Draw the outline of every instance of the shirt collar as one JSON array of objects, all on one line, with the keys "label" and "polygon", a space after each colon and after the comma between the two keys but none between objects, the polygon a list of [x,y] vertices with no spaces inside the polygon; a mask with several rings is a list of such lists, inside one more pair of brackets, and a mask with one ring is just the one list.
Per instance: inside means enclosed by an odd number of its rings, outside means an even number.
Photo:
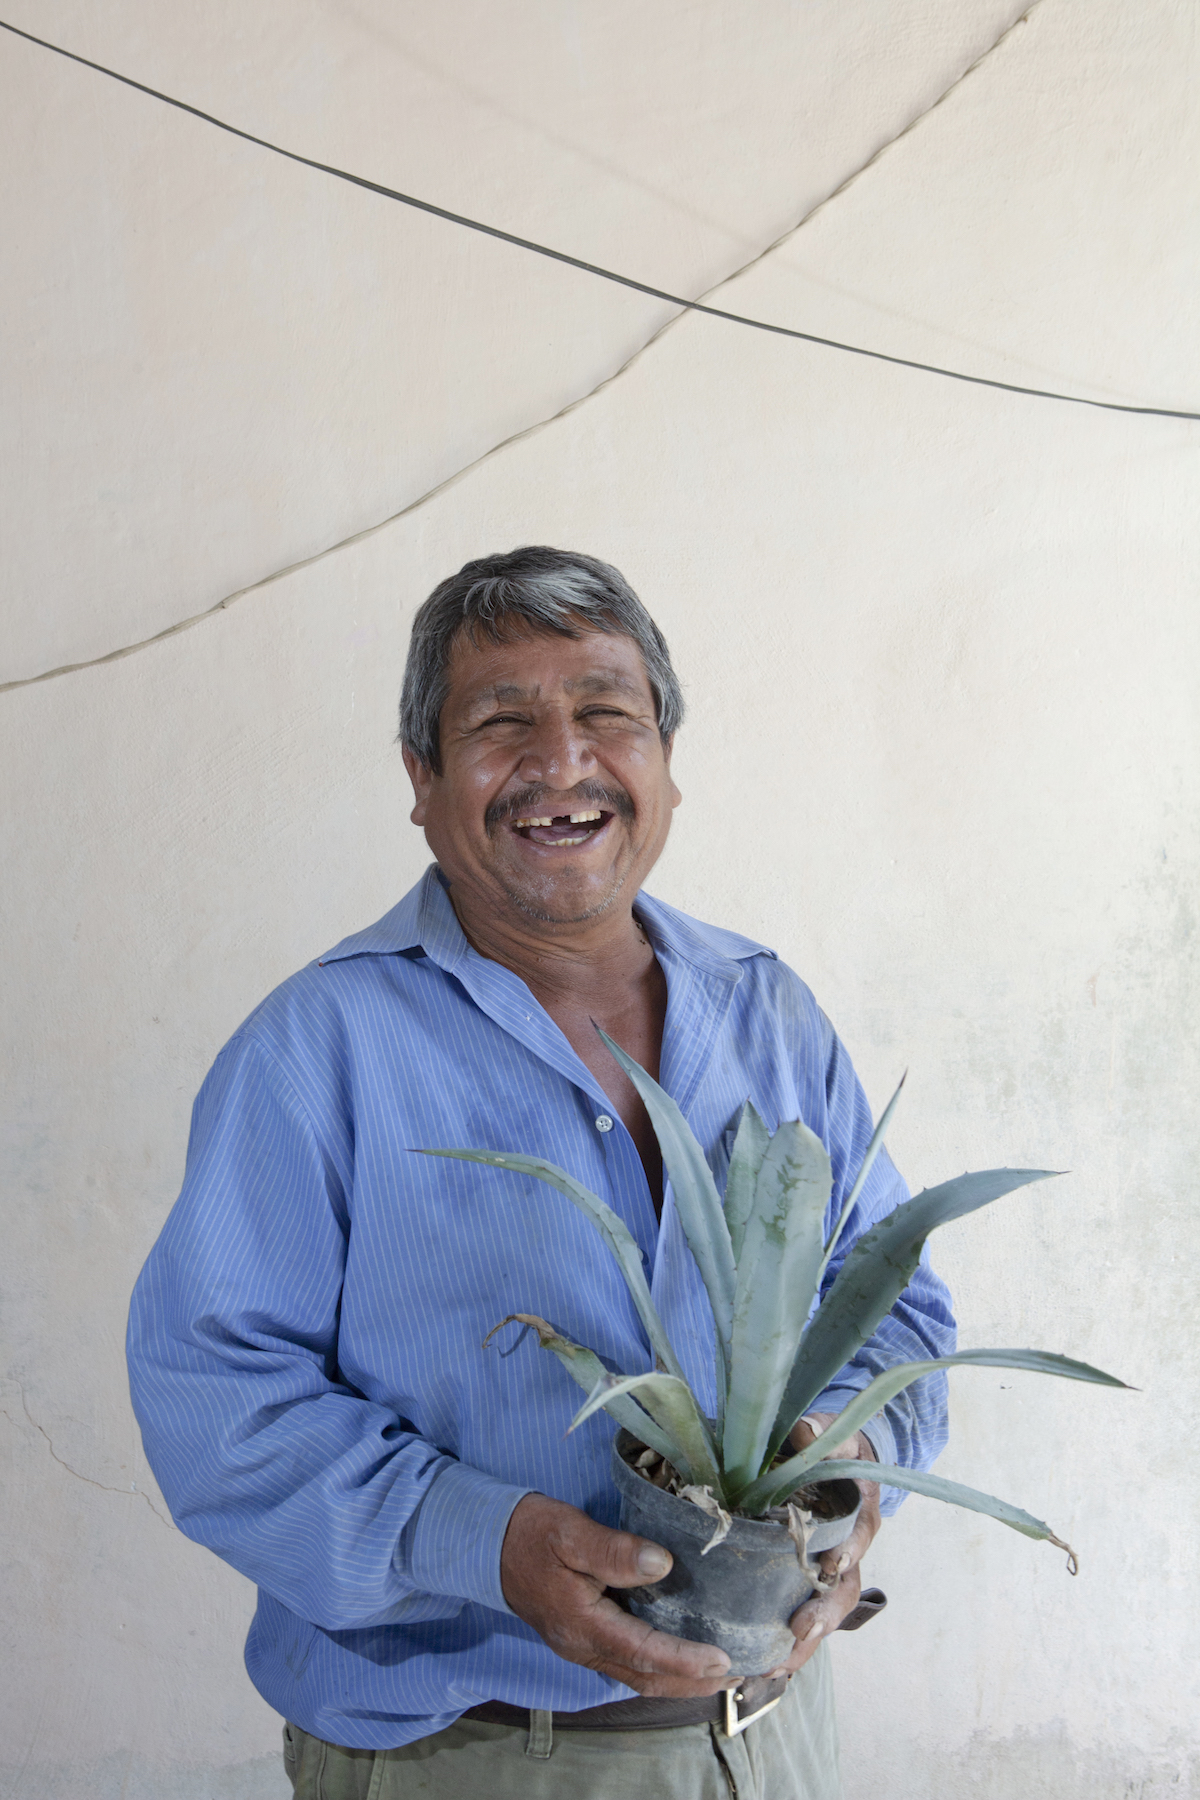
[{"label": "shirt collar", "polygon": [[319,966],[366,956],[410,955],[415,952],[425,954],[449,971],[465,952],[467,943],[445,889],[436,863],[431,863],[414,887],[392,908],[369,927],[345,938],[318,959]]},{"label": "shirt collar", "polygon": [[715,976],[735,982],[741,978],[743,964],[758,956],[777,959],[777,952],[737,933],[700,921],[649,895],[643,889],[636,900],[636,912],[656,951],[665,950]]},{"label": "shirt collar", "polygon": [[[371,927],[347,937],[317,960],[321,966],[358,957],[422,953],[448,973],[453,972],[469,949],[436,862],[432,864],[405,897]],[[739,934],[699,921],[642,891],[637,898],[636,911],[656,951],[664,950],[712,975],[736,983],[742,975],[741,965],[757,956],[776,958],[776,952]]]}]

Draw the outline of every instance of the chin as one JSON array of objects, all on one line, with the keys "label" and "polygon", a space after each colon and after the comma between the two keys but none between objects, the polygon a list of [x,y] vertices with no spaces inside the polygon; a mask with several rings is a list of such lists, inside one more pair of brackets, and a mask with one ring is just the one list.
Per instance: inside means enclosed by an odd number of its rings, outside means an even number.
[{"label": "chin", "polygon": [[606,883],[594,885],[588,882],[548,881],[543,885],[505,883],[505,890],[510,901],[529,918],[542,922],[563,925],[581,923],[601,916],[616,903],[625,885],[623,878],[616,878]]}]

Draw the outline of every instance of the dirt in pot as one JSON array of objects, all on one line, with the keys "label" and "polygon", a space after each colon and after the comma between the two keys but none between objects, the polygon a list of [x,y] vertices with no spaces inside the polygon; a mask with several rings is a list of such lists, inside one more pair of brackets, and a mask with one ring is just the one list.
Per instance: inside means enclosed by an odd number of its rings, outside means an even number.
[{"label": "dirt in pot", "polygon": [[[655,1451],[643,1446],[635,1446],[622,1459],[654,1486],[673,1494],[691,1498],[687,1485],[672,1464]],[[801,1508],[814,1519],[832,1520],[843,1516],[845,1509],[825,1484],[815,1484],[799,1489],[790,1496],[790,1505]],[[782,1504],[769,1509],[758,1517],[787,1525],[789,1521],[788,1504]]]}]

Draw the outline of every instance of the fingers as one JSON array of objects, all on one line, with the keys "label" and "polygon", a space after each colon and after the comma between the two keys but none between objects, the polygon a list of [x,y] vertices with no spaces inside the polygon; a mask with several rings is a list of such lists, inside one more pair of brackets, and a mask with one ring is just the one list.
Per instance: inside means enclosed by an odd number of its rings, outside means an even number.
[{"label": "fingers", "polygon": [[678,1697],[713,1694],[730,1684],[730,1658],[715,1646],[687,1641],[653,1629],[649,1624],[624,1612],[613,1601],[602,1597],[590,1612],[586,1634],[588,1655],[573,1658],[625,1682],[640,1692],[659,1696]]},{"label": "fingers", "polygon": [[822,1456],[827,1459],[852,1460],[871,1453],[869,1445],[863,1448],[866,1441],[860,1433],[836,1443],[825,1434],[836,1425],[838,1415],[818,1412],[805,1415],[797,1424],[790,1435],[790,1442],[797,1451],[805,1450],[820,1436],[823,1442]]},{"label": "fingers", "polygon": [[[819,1589],[793,1615],[790,1621],[796,1640],[795,1650],[784,1666],[773,1674],[792,1673],[810,1659],[826,1636],[836,1629],[857,1603],[861,1592],[860,1562],[880,1526],[879,1484],[865,1481],[857,1483],[863,1499],[853,1530],[841,1545],[820,1555],[818,1560],[823,1578]],[[862,1432],[824,1452],[827,1458],[843,1460],[875,1460],[873,1448]],[[793,1442],[802,1449],[817,1436],[803,1420],[793,1432]],[[810,1416],[823,1428],[820,1435],[824,1441],[826,1427],[836,1428],[836,1415],[815,1414]]]},{"label": "fingers", "polygon": [[557,1654],[569,1661],[594,1668],[644,1693],[681,1697],[712,1694],[727,1684],[729,1658],[714,1646],[689,1642],[658,1631],[621,1609],[604,1589],[651,1584],[670,1570],[671,1558],[663,1548],[641,1537],[601,1527],[576,1508],[535,1493],[523,1498],[512,1512],[501,1555],[502,1588],[513,1613],[530,1623]]},{"label": "fingers", "polygon": [[875,1523],[863,1510],[860,1515],[851,1534],[842,1544],[820,1554],[818,1558],[819,1565],[830,1586],[850,1569],[858,1565],[873,1539],[875,1532]]},{"label": "fingers", "polygon": [[538,1568],[546,1564],[587,1577],[600,1588],[654,1584],[669,1572],[673,1561],[666,1549],[644,1538],[597,1524],[579,1509],[533,1493],[523,1499],[513,1513],[504,1545],[503,1558],[521,1560]]},{"label": "fingers", "polygon": [[[837,1426],[836,1414],[831,1420],[828,1433],[823,1435],[823,1442],[831,1444],[829,1448],[823,1450],[823,1457],[829,1460],[874,1460],[874,1454],[869,1441],[861,1431],[836,1443],[832,1443],[833,1431]],[[813,1415],[820,1418],[825,1415]]]},{"label": "fingers", "polygon": [[[713,1645],[699,1644],[659,1632],[600,1594],[589,1611],[588,1637],[597,1654],[622,1671],[620,1678],[644,1692],[662,1695],[692,1695],[719,1691],[731,1665],[728,1656]],[[673,1558],[662,1546],[634,1534],[610,1530],[585,1519],[585,1529],[573,1535],[570,1548],[576,1571],[611,1589],[655,1584],[671,1570]]]},{"label": "fingers", "polygon": [[835,1586],[822,1593],[815,1594],[798,1609],[789,1622],[796,1638],[795,1648],[791,1656],[777,1673],[793,1673],[814,1655],[821,1642],[841,1625],[842,1621],[858,1602],[861,1591],[861,1578],[857,1565],[849,1565]]},{"label": "fingers", "polygon": [[673,1559],[666,1549],[650,1540],[624,1532],[611,1530],[584,1518],[584,1528],[574,1533],[570,1544],[562,1546],[572,1568],[595,1577],[605,1587],[630,1587],[657,1583],[669,1573]]}]

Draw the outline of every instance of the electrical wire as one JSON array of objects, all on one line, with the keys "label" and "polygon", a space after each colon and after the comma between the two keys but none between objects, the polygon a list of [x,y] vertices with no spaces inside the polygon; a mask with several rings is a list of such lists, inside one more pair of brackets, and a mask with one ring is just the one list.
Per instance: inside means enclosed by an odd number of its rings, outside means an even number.
[{"label": "electrical wire", "polygon": [[749,328],[956,381],[1010,393],[1127,414],[1194,420],[1200,419],[1200,412],[1100,400],[1001,381],[875,350],[728,311],[681,296],[461,214],[278,145],[108,67],[1,20],[0,28],[272,153],[411,208],[686,310]]}]

